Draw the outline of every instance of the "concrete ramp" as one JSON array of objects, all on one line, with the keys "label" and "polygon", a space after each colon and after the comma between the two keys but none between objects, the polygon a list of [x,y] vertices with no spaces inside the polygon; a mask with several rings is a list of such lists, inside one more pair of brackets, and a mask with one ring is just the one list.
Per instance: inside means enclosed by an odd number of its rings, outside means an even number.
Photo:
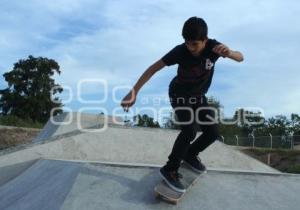
[{"label": "concrete ramp", "polygon": [[41,142],[48,140],[52,137],[64,135],[78,131],[82,129],[94,128],[98,128],[100,126],[116,124],[117,125],[124,125],[123,120],[119,117],[97,114],[99,115],[77,112],[64,112],[48,120],[48,121],[42,130],[39,134],[33,141],[34,143]]},{"label": "concrete ramp", "polygon": [[[184,209],[191,210],[196,209],[209,210],[213,209],[248,210],[273,209],[271,210],[299,209],[300,179],[299,175],[284,174],[242,153],[234,148],[217,141],[199,155],[208,168],[208,173],[204,175],[177,206],[170,205],[155,198],[153,188],[162,179],[159,175],[159,169],[166,161],[175,140],[180,131],[174,130],[152,128],[130,127],[117,125],[112,121],[102,130],[103,122],[98,116],[88,115],[74,119],[67,124],[56,125],[49,121],[33,144],[0,152],[0,210],[36,210],[47,209],[51,210],[128,209],[132,210],[139,209]],[[71,114],[63,114],[56,119],[64,123],[70,118]],[[84,130],[79,129],[77,122],[79,122]],[[98,128],[98,132],[91,131]],[[196,138],[201,135],[200,131]]]},{"label": "concrete ramp", "polygon": [[[71,160],[80,161],[116,162],[126,164],[130,164],[134,163],[140,165],[144,164],[160,166],[166,162],[175,140],[180,131],[179,130],[155,128],[131,127],[117,125],[117,122],[122,122],[119,118],[111,116],[96,115],[81,113],[64,113],[55,117],[55,121],[61,123],[60,125],[53,123],[53,119],[49,121],[39,135],[34,141],[34,143],[18,150],[0,153],[0,167],[16,164],[41,158],[46,159]],[[276,172],[278,171],[244,154],[232,147],[225,145],[218,140],[200,155],[202,160],[210,169],[237,170],[247,170],[259,172]],[[196,138],[202,134],[199,131]]]},{"label": "concrete ramp", "polygon": [[38,210],[42,209],[57,210],[71,210],[118,209],[128,209],[132,210],[139,209],[184,209],[191,210],[195,209],[209,210],[213,209],[250,210],[265,209],[282,210],[284,209],[295,210],[299,208],[300,202],[298,198],[300,191],[300,176],[295,175],[230,172],[214,171],[208,171],[191,189],[182,201],[176,206],[165,203],[155,198],[153,188],[161,179],[158,174],[159,167],[147,167],[110,165],[99,163],[80,163],[64,161],[46,160],[39,160],[17,177],[0,187],[0,210],[13,210],[17,209],[28,210]]},{"label": "concrete ramp", "polygon": [[[137,128],[108,126],[107,129],[101,132],[84,132],[80,131],[65,135],[57,136],[49,141],[45,141],[32,145],[25,149],[9,153],[0,157],[0,167],[10,164],[14,164],[25,161],[41,158],[50,159],[73,160],[90,161],[111,162],[144,164],[155,165],[164,165],[172,148],[173,143],[180,131],[176,130],[149,128]],[[276,170],[242,153],[237,150],[218,141],[217,141],[200,155],[206,165],[210,168],[237,170],[250,170],[260,172],[277,172]]]}]

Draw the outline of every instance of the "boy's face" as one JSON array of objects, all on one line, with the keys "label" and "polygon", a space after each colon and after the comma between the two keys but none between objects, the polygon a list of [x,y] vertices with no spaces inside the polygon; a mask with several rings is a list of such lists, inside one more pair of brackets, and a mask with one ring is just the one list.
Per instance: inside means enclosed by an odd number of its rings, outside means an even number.
[{"label": "boy's face", "polygon": [[188,50],[190,51],[193,56],[196,56],[200,54],[201,52],[205,47],[207,40],[206,38],[205,40],[201,41],[203,40],[185,40],[185,45],[186,45]]}]

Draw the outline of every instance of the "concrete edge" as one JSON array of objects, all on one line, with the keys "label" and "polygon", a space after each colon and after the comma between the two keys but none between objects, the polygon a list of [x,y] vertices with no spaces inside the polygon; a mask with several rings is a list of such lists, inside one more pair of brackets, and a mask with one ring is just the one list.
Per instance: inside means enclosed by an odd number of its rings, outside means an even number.
[{"label": "concrete edge", "polygon": [[228,174],[235,174],[252,175],[261,175],[278,176],[299,176],[300,178],[300,174],[285,173],[278,171],[280,172],[265,172],[259,171],[243,170],[233,169],[215,168],[209,168],[208,171],[213,173],[215,172],[219,173],[220,172]]},{"label": "concrete edge", "polygon": [[65,159],[50,158],[46,158],[49,160],[63,161],[68,162],[86,163],[96,164],[100,164],[109,166],[118,167],[128,167],[145,168],[158,168],[162,167],[162,165],[156,164],[146,164],[138,163],[120,162],[116,162],[102,161],[84,160]]},{"label": "concrete edge", "polygon": [[[88,160],[82,160],[66,159],[62,159],[48,158],[48,160],[53,160],[71,162],[83,163],[100,164],[115,167],[124,167],[149,168],[159,168],[163,166],[164,165],[156,164],[144,164],[140,163],[120,162],[98,161]],[[207,172],[217,173],[236,174],[260,175],[280,176],[299,176],[300,178],[300,174],[285,173],[279,172],[263,172],[259,171],[241,170],[228,169],[220,168],[208,168]]]}]

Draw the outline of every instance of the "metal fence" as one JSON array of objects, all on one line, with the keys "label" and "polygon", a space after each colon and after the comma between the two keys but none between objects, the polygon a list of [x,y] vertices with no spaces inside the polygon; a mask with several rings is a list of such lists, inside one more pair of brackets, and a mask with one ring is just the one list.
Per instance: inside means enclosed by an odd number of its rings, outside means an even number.
[{"label": "metal fence", "polygon": [[268,136],[258,136],[250,135],[247,137],[241,137],[237,135],[228,137],[221,136],[221,141],[226,144],[230,145],[241,146],[249,147],[270,148],[290,149],[294,149],[294,146],[300,145],[300,135],[282,136],[272,136],[271,134]]}]

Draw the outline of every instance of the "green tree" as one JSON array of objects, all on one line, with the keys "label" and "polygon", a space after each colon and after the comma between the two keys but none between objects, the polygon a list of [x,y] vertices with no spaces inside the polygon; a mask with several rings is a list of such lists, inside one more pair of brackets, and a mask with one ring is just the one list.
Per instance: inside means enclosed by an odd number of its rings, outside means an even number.
[{"label": "green tree", "polygon": [[154,127],[159,128],[160,126],[158,122],[153,120],[155,119],[151,117],[149,117],[149,116],[145,114],[141,116],[141,115],[137,114],[139,115],[134,116],[133,119],[136,123],[135,125],[137,126],[146,127]]},{"label": "green tree", "polygon": [[30,119],[34,122],[45,122],[49,119],[51,110],[57,108],[53,115],[63,112],[60,108],[62,107],[61,100],[54,95],[62,92],[63,88],[54,81],[51,77],[56,73],[60,74],[60,68],[58,64],[55,60],[46,58],[29,56],[26,60],[20,60],[14,64],[13,70],[4,74],[3,75],[8,84],[7,88],[0,90],[0,109],[2,116],[11,115],[16,116],[22,119]]},{"label": "green tree", "polygon": [[216,110],[217,108],[219,112],[220,110],[218,109],[224,108],[224,107],[219,100],[212,96],[208,96],[210,97],[207,97],[208,104],[212,107],[216,108]]},{"label": "green tree", "polygon": [[292,113],[291,116],[291,125],[290,132],[294,134],[295,135],[300,135],[300,116],[297,114]]},{"label": "green tree", "polygon": [[238,126],[247,127],[250,129],[253,129],[262,126],[265,121],[264,117],[263,117],[261,112],[257,112],[246,110],[243,108],[239,108],[241,109],[237,109],[234,114],[233,119],[238,121]]},{"label": "green tree", "polygon": [[288,135],[288,128],[290,127],[290,123],[291,123],[287,118],[286,116],[282,115],[278,115],[274,117],[269,118],[267,122],[267,132],[272,134],[273,135],[278,135],[282,136],[284,135]]},{"label": "green tree", "polygon": [[293,138],[294,144],[300,144],[300,116],[297,114],[293,114],[295,113],[291,114],[291,126],[289,132],[289,133],[293,134]]},{"label": "green tree", "polygon": [[242,131],[242,135],[246,137],[250,134],[261,135],[270,135],[267,133],[266,126],[266,121],[261,112],[257,111],[257,112],[247,110],[243,108],[241,108],[236,110],[233,117],[234,121],[237,121],[237,125]]}]

